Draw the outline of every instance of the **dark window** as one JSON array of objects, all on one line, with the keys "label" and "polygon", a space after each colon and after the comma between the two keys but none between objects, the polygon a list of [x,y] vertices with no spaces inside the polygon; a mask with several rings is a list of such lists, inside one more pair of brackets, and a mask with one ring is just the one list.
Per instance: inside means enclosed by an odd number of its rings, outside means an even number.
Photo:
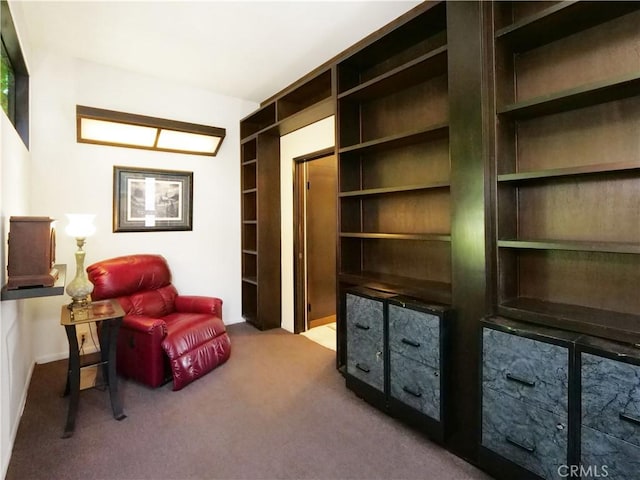
[{"label": "dark window", "polygon": [[1,54],[0,58],[1,62],[0,67],[0,101],[3,109],[13,124],[15,121],[15,76],[12,64],[5,47],[4,41],[2,39],[1,46]]},{"label": "dark window", "polygon": [[1,42],[0,99],[4,110],[28,149],[29,143],[29,75],[9,6],[7,0],[0,0],[0,36]]}]

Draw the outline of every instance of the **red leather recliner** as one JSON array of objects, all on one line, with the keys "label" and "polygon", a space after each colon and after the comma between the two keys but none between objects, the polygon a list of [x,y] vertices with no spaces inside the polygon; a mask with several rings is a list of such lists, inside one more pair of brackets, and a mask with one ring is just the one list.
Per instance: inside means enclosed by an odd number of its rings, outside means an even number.
[{"label": "red leather recliner", "polygon": [[156,388],[173,376],[173,389],[178,390],[225,362],[230,356],[230,342],[222,318],[222,300],[214,297],[190,296],[179,295],[171,282],[171,274],[165,258],[159,255],[140,254],[119,257],[98,262],[87,267],[88,277],[94,285],[92,300],[117,299],[126,313],[118,336],[117,355],[117,369],[119,374]]}]

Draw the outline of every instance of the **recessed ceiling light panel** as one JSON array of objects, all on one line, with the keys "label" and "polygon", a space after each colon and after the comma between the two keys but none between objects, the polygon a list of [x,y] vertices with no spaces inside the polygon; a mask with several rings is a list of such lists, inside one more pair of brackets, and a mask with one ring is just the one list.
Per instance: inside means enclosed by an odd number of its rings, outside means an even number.
[{"label": "recessed ceiling light panel", "polygon": [[164,119],[95,108],[77,105],[76,109],[77,127],[77,142],[82,143],[87,143],[191,154],[215,156],[226,134],[226,130],[222,128]]}]

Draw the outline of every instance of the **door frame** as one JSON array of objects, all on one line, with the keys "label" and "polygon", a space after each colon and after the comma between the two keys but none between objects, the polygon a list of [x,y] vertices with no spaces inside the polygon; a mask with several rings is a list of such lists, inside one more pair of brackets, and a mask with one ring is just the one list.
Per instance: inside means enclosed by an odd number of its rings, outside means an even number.
[{"label": "door frame", "polygon": [[304,163],[331,155],[337,155],[335,145],[321,150],[316,151],[300,156],[293,158],[293,165],[294,170],[293,179],[293,197],[294,245],[294,333],[300,333],[306,331],[306,281],[307,275],[305,258],[306,254],[304,230],[305,228],[305,219],[303,215],[306,185],[304,171]]}]

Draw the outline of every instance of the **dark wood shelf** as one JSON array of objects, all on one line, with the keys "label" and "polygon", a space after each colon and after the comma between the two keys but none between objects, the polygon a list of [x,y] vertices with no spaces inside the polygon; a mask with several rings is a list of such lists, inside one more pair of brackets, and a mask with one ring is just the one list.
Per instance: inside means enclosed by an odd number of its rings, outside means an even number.
[{"label": "dark wood shelf", "polygon": [[619,162],[615,163],[609,163],[560,168],[536,171],[504,174],[498,175],[498,182],[524,182],[544,179],[597,174],[613,174],[636,173],[640,172],[640,162]]},{"label": "dark wood shelf", "polygon": [[335,105],[332,97],[330,96],[314,104],[292,113],[278,122],[275,126],[277,128],[280,135],[285,135],[315,122],[331,116],[335,114]]},{"label": "dark wood shelf", "polygon": [[518,120],[523,120],[546,115],[550,115],[635,96],[640,94],[640,75],[633,73],[607,81],[597,82],[539,97],[507,105],[497,110],[499,114]]},{"label": "dark wood shelf", "polygon": [[544,10],[498,30],[495,35],[497,40],[507,42],[514,52],[524,52],[552,42],[640,9],[640,3],[631,1],[609,1],[604,9],[598,2],[586,1],[566,1],[555,4]]},{"label": "dark wood shelf", "polygon": [[257,188],[254,187],[254,188],[247,189],[242,191],[243,194],[250,194],[255,193],[257,192]]},{"label": "dark wood shelf", "polygon": [[338,276],[341,282],[352,284],[383,291],[396,293],[400,295],[404,295],[428,302],[435,302],[444,305],[451,305],[451,284],[398,276],[374,272],[343,272]]},{"label": "dark wood shelf", "polygon": [[556,250],[578,251],[629,254],[640,254],[640,244],[636,243],[610,242],[562,241],[558,240],[498,240],[498,247],[504,248],[521,249]]},{"label": "dark wood shelf", "polygon": [[339,197],[357,197],[390,194],[415,191],[443,188],[450,188],[450,182],[436,182],[434,183],[415,185],[410,185],[394,187],[388,187],[369,189],[349,191],[339,193]]},{"label": "dark wood shelf", "polygon": [[257,220],[243,220],[242,223],[244,224],[255,225],[257,224]]},{"label": "dark wood shelf", "polygon": [[446,305],[451,305],[451,285],[448,283],[436,282],[413,278],[391,275],[375,272],[361,271],[363,272],[341,272],[339,275],[339,280],[345,283],[359,285],[368,288],[400,294],[419,299],[428,302],[434,302]]},{"label": "dark wood shelf", "polygon": [[17,289],[9,290],[4,286],[1,291],[1,301],[42,297],[63,295],[64,293],[66,273],[66,264],[57,264],[53,266],[58,272],[58,277],[52,287],[26,287]]},{"label": "dark wood shelf", "polygon": [[337,96],[339,100],[358,101],[381,97],[401,89],[407,88],[435,77],[446,74],[447,70],[447,46],[444,45],[415,59],[346,91]]},{"label": "dark wood shelf", "polygon": [[242,277],[242,281],[254,285],[258,285],[257,277]]},{"label": "dark wood shelf", "polygon": [[507,317],[536,324],[544,325],[580,333],[632,344],[640,344],[640,315],[629,314],[580,306],[556,303],[529,298],[516,298],[498,306],[498,313]]},{"label": "dark wood shelf", "polygon": [[332,86],[331,69],[327,69],[322,73],[316,75],[308,81],[285,93],[276,101],[278,122],[291,117],[301,112],[321,103],[332,96]]},{"label": "dark wood shelf", "polygon": [[245,166],[254,165],[257,163],[257,159],[255,158],[251,158],[253,159],[247,160],[242,162],[242,166]]},{"label": "dark wood shelf", "polygon": [[259,133],[268,128],[276,123],[276,106],[275,102],[272,102],[259,109],[259,110],[242,119],[240,123],[241,127],[240,137],[243,139]]},{"label": "dark wood shelf", "polygon": [[426,233],[422,234],[394,233],[377,233],[341,232],[339,237],[346,238],[377,239],[408,240],[431,241],[437,241],[450,242],[452,237],[448,234],[430,234]]},{"label": "dark wood shelf", "polygon": [[244,254],[253,255],[257,255],[257,251],[255,250],[243,249],[242,252]]},{"label": "dark wood shelf", "polygon": [[[380,36],[373,42],[365,46],[358,51],[342,61],[339,67],[352,69],[356,74],[355,83],[357,83],[373,69],[379,70],[392,68],[397,65],[386,63],[389,59],[396,59],[408,50],[415,51],[416,46],[422,45],[426,38],[439,32],[444,32],[447,24],[446,2],[438,1],[432,3],[418,15],[404,23],[398,28],[394,28],[386,32],[384,36]],[[345,85],[341,85],[340,92],[346,91],[355,86],[353,80]],[[442,36],[445,41],[446,36]]]},{"label": "dark wood shelf", "polygon": [[436,139],[448,137],[449,128],[447,123],[440,123],[424,129],[404,133],[381,138],[340,148],[339,153],[351,153],[349,152],[367,153],[377,151],[382,151]]}]

